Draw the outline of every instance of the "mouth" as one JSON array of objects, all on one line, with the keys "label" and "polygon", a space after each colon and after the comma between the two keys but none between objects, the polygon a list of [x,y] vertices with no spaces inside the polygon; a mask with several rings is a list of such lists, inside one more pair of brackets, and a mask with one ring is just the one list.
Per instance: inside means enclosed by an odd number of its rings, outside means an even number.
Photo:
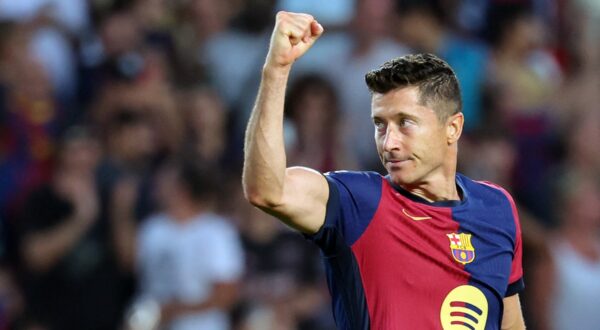
[{"label": "mouth", "polygon": [[405,158],[407,159],[385,159],[385,163],[395,165],[410,161],[412,159],[408,158]]}]

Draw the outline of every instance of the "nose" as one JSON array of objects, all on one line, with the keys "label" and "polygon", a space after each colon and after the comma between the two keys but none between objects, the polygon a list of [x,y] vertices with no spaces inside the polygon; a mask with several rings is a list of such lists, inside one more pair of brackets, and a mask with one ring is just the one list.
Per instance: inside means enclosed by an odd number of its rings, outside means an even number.
[{"label": "nose", "polygon": [[399,133],[397,129],[395,129],[393,125],[389,125],[387,128],[383,143],[383,150],[386,152],[396,151],[400,149],[401,136],[400,131]]}]

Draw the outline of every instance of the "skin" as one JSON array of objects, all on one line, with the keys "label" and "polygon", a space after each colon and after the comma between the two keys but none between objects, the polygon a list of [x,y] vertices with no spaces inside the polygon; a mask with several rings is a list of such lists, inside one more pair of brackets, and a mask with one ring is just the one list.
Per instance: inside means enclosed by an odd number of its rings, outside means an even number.
[{"label": "skin", "polygon": [[375,139],[378,153],[381,160],[391,177],[392,181],[414,194],[431,201],[452,200],[460,200],[455,183],[455,173],[457,158],[457,143],[462,131],[464,119],[462,113],[455,114],[442,123],[439,119],[434,109],[426,105],[421,104],[419,100],[420,93],[417,87],[413,86],[394,90],[384,94],[374,94],[372,100],[372,116],[375,127]]},{"label": "skin", "polygon": [[[279,12],[276,21],[267,58],[263,68],[261,84],[246,133],[244,166],[242,179],[245,197],[254,205],[278,218],[291,227],[305,233],[316,233],[324,223],[327,202],[329,195],[328,185],[323,175],[316,171],[305,167],[286,167],[286,157],[283,139],[283,112],[286,87],[292,64],[313,45],[323,32],[323,28],[311,15]],[[455,182],[457,155],[457,143],[462,131],[464,118],[461,113],[452,116],[442,123],[431,106],[420,103],[417,87],[408,87],[381,94],[374,94],[372,101],[372,115],[375,126],[375,138],[379,155],[394,182],[410,192],[431,201],[452,200],[460,199]],[[518,295],[504,298],[505,306],[502,329],[524,329]]]}]

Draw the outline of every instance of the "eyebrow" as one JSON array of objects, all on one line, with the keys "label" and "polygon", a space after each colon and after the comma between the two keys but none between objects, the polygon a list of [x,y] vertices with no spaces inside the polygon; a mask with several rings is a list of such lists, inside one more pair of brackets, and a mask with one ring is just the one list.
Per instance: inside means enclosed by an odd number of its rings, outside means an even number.
[{"label": "eyebrow", "polygon": [[[392,119],[404,119],[404,118],[415,121],[419,121],[419,118],[413,115],[405,113],[406,112],[399,112],[401,113],[397,113],[392,116]],[[371,116],[371,117],[373,121],[378,120],[383,120],[384,118],[380,116]]]}]

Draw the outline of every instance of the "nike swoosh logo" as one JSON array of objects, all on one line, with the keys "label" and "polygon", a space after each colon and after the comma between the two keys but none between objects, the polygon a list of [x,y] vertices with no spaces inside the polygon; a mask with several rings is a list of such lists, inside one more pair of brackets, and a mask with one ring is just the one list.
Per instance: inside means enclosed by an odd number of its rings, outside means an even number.
[{"label": "nike swoosh logo", "polygon": [[427,216],[415,216],[408,214],[406,210],[403,207],[402,211],[406,216],[415,221],[420,221],[432,219],[431,217]]}]

